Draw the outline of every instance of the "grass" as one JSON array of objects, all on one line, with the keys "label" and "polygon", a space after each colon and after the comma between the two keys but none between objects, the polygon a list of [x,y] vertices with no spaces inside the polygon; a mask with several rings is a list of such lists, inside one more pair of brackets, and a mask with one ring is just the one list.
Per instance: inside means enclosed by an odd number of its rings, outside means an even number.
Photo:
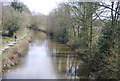
[{"label": "grass", "polygon": [[[1,50],[3,46],[4,48],[5,44],[7,44],[9,42],[16,40],[12,37],[6,37],[8,38],[3,38],[3,41],[1,45],[0,44],[0,48]],[[26,34],[21,34],[23,35],[19,35],[18,38],[20,38],[24,36]]]},{"label": "grass", "polygon": [[2,59],[4,55],[6,55],[8,52],[8,50],[4,52],[0,55],[0,59]]},{"label": "grass", "polygon": [[[11,37],[8,37],[3,39],[4,42],[0,45],[0,49],[2,49],[2,47],[4,47],[7,43],[15,40],[15,39]],[[16,43],[14,46],[10,47],[7,51],[3,52],[0,56],[0,59],[2,59],[2,57],[8,53],[10,49],[16,45]],[[21,34],[23,35],[19,35],[18,38],[20,38],[24,36],[26,34]]]},{"label": "grass", "polygon": [[2,43],[0,46],[0,49],[2,49],[3,45]]},{"label": "grass", "polygon": [[20,38],[24,36],[26,34],[22,34],[22,35],[17,36],[20,37]]},{"label": "grass", "polygon": [[2,39],[2,45],[1,43],[0,48],[1,50],[3,46],[4,47],[8,42],[13,41],[14,41],[14,38],[6,38]]},{"label": "grass", "polygon": [[[0,51],[2,48],[3,47],[10,42],[14,41],[15,39],[12,37],[6,37],[2,39],[2,44],[0,44]],[[7,54],[8,54],[9,51],[15,46],[16,46],[16,45],[18,42],[13,46],[11,47],[6,51],[4,52],[0,55],[0,59],[1,59]],[[26,33],[22,34],[18,34],[18,39],[24,36]],[[28,32],[27,31],[27,33],[28,33]]]},{"label": "grass", "polygon": [[1,59],[7,54],[8,54],[8,52],[15,46],[10,47],[7,51],[3,52],[0,56],[0,60]]},{"label": "grass", "polygon": [[4,38],[6,39],[2,39],[7,42],[12,41],[14,41],[14,38]]}]

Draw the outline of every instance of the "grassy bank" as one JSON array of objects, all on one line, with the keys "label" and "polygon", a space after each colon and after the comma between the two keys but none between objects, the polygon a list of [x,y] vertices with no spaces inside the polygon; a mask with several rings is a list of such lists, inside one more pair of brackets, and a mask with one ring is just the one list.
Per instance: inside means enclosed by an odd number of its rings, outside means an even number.
[{"label": "grassy bank", "polygon": [[[24,51],[28,49],[29,43],[28,38],[29,40],[29,36],[27,36],[17,42],[15,45],[10,47],[7,51],[3,52],[1,56],[0,55],[0,60],[2,63],[0,66],[1,70],[0,68],[0,74],[2,74],[7,70],[16,65],[19,63],[20,57],[25,55],[25,53],[23,53]],[[21,36],[22,38],[22,35]]]},{"label": "grassy bank", "polygon": [[[1,41],[2,45],[1,43],[0,48],[1,50],[2,48],[3,47],[10,42],[16,40],[12,37],[2,37],[0,41]],[[18,39],[24,37],[24,35],[28,33],[27,31],[26,33],[24,32],[20,33],[19,31],[17,34],[17,37]]]}]

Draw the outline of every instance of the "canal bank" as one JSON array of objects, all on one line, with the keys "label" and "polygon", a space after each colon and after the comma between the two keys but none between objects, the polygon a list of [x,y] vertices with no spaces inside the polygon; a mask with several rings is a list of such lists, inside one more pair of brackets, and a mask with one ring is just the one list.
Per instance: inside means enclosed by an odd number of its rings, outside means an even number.
[{"label": "canal bank", "polygon": [[1,76],[3,74],[11,68],[16,65],[19,64],[20,58],[20,57],[24,56],[23,50],[24,52],[27,48],[28,50],[29,43],[28,38],[29,40],[29,36],[26,34],[20,38],[17,39],[17,41],[13,41],[9,43],[11,44],[9,44],[5,47],[9,47],[9,48],[5,50],[2,54],[0,58],[1,63],[0,68],[1,66],[0,72]]}]

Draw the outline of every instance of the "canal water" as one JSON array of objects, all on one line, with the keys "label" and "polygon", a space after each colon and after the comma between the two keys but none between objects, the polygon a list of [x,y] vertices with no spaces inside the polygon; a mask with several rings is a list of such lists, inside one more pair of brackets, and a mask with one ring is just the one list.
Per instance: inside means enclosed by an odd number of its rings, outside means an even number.
[{"label": "canal water", "polygon": [[11,69],[3,75],[2,79],[73,79],[86,78],[88,75],[88,73],[86,65],[79,59],[77,54],[76,54],[72,51],[65,45],[55,41],[49,38],[45,33],[33,31],[29,31],[31,32],[32,41],[29,45],[29,49],[24,52],[27,55],[22,58],[21,59],[20,64]]}]

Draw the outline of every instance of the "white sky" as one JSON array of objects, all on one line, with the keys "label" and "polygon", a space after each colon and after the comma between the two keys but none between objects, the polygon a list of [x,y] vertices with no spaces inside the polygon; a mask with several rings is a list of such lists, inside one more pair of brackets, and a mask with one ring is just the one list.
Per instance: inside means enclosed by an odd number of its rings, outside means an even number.
[{"label": "white sky", "polygon": [[57,7],[57,1],[59,0],[19,0],[21,1],[26,5],[27,5],[30,10],[33,11],[38,12],[36,13],[41,13],[46,15],[49,14],[50,11],[56,7]]},{"label": "white sky", "polygon": [[[33,11],[37,13],[41,13],[46,15],[50,13],[49,12],[53,9],[57,7],[57,4],[62,0],[17,0],[23,2],[26,6],[27,4],[27,6],[30,10],[32,13]],[[14,1],[12,0],[0,0],[0,1],[7,2]]]},{"label": "white sky", "polygon": [[[17,1],[22,1],[26,6],[27,4],[27,6],[31,11],[32,13],[33,11],[37,13],[41,13],[46,15],[50,13],[49,12],[53,9],[56,8],[58,3],[60,2],[69,1],[79,1],[77,0],[19,0]],[[93,0],[80,0],[83,1],[95,1]],[[14,1],[12,0],[2,0],[4,1]],[[109,0],[104,0],[107,1],[111,1]],[[99,0],[97,1],[101,1],[103,0]],[[0,1],[1,1],[1,0],[0,0]]]}]

